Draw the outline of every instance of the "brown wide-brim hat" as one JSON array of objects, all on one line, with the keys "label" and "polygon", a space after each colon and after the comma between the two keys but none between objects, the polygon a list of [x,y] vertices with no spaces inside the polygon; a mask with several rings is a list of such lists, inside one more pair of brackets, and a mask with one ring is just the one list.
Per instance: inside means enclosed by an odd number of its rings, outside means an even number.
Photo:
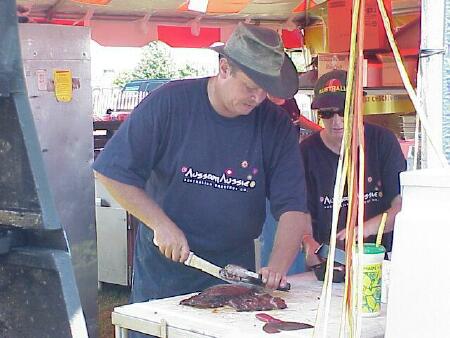
[{"label": "brown wide-brim hat", "polygon": [[228,40],[225,45],[210,47],[213,50],[228,58],[233,62],[252,80],[259,86],[268,92],[270,95],[286,99],[291,98],[297,93],[299,85],[297,71],[295,66],[290,58],[284,51],[284,46],[278,33],[272,29],[243,23],[239,23]]}]

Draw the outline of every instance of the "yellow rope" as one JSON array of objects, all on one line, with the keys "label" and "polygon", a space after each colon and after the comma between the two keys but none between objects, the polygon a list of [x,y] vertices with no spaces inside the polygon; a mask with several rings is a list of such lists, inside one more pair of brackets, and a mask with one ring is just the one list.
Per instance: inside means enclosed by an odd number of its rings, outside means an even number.
[{"label": "yellow rope", "polygon": [[380,11],[383,23],[388,39],[390,45],[394,55],[394,58],[401,76],[404,85],[419,117],[426,135],[429,140],[432,147],[441,163],[442,167],[447,167],[448,165],[447,161],[443,153],[443,150],[438,148],[436,138],[430,125],[427,117],[423,111],[418,98],[413,88],[404,65],[396,43],[393,34],[388,16],[384,5],[383,0],[377,0],[378,7]]},{"label": "yellow rope", "polygon": [[[354,236],[352,240],[349,235],[351,219],[350,218],[353,213],[353,191],[356,187],[354,185],[354,179],[356,174],[354,164],[357,159],[353,157],[352,148],[352,143],[358,141],[353,139],[354,119],[363,112],[355,111],[354,101],[355,96],[359,94],[354,92],[355,86],[355,71],[356,65],[360,66],[359,74],[361,74],[362,68],[362,58],[357,51],[357,44],[363,43],[360,36],[361,22],[360,16],[362,15],[360,8],[364,8],[365,1],[358,0],[355,4],[355,10],[352,19],[352,38],[350,44],[350,58],[347,81],[346,108],[348,111],[348,120],[344,122],[344,129],[348,130],[346,143],[347,161],[349,167],[348,171],[349,177],[347,181],[349,183],[347,191],[349,200],[348,205],[346,231],[346,239],[354,241]],[[347,299],[349,292],[349,286],[351,282],[352,270],[351,264],[346,264],[346,277],[344,290],[344,294],[340,327],[340,332],[341,336],[347,332],[351,338],[356,335],[355,328],[355,319],[352,311],[354,307],[354,298],[350,294],[349,304],[347,304]],[[351,252],[348,252],[349,257],[351,260]],[[356,61],[358,55],[358,64]],[[354,290],[354,285],[351,289]]]},{"label": "yellow rope", "polygon": [[364,228],[364,199],[365,191],[364,193],[365,181],[365,149],[361,144],[364,140],[364,129],[362,123],[362,112],[358,112],[360,116],[358,127],[359,141],[359,171],[358,214],[358,246],[357,283],[357,291],[356,330],[356,338],[361,337],[361,330],[362,326],[361,322],[362,302],[362,298],[363,274],[362,265],[364,249],[364,242],[363,238]]},{"label": "yellow rope", "polygon": [[[358,205],[358,218],[357,222],[358,236],[358,251],[357,280],[357,298],[356,309],[355,313],[350,307],[348,311],[356,316],[356,326],[352,326],[355,338],[361,337],[362,327],[361,312],[362,314],[362,296],[363,276],[362,263],[364,240],[363,236],[364,230],[364,219],[365,171],[365,145],[363,119],[363,69],[364,57],[363,52],[364,48],[365,26],[365,20],[364,9],[359,17],[358,44],[358,76],[357,80],[358,82],[356,96],[356,103],[355,103],[357,110],[355,113],[357,117],[356,123],[357,121],[358,140],[354,140],[358,147],[359,160]],[[361,6],[365,9],[365,0],[362,0]],[[354,260],[352,259],[352,271]],[[352,257],[353,259],[353,251],[352,249]],[[352,289],[355,289],[354,284]],[[355,320],[353,317],[353,323]]]},{"label": "yellow rope", "polygon": [[[335,184],[334,190],[332,223],[330,239],[330,247],[327,261],[326,270],[316,321],[313,337],[327,337],[327,332],[332,292],[332,287],[334,260],[336,241],[337,226],[342,199],[344,189],[349,165],[349,150],[351,142],[353,113],[351,113],[353,94],[353,87],[354,69],[356,54],[355,50],[356,42],[356,32],[361,0],[356,0],[354,4],[352,20],[351,47],[349,61],[349,70],[347,76],[345,109],[344,112],[344,130],[343,141],[341,145]],[[320,328],[323,332],[318,332]]]}]

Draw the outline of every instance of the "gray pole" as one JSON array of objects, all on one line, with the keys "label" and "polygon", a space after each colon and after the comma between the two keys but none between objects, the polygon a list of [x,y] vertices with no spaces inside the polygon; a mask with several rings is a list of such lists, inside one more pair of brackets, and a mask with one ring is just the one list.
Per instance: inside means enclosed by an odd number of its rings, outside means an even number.
[{"label": "gray pole", "polygon": [[88,333],[77,287],[65,230],[61,224],[49,183],[36,130],[24,77],[16,12],[16,2],[12,0],[2,1],[0,3],[0,175],[0,337],[16,338],[27,337],[64,337],[88,338]]},{"label": "gray pole", "polygon": [[[421,55],[419,63],[418,86],[418,96],[423,105],[425,113],[429,119],[431,131],[436,138],[438,148],[442,147],[446,138],[447,146],[450,139],[450,135],[446,135],[443,127],[444,113],[449,117],[449,112],[445,110],[442,102],[446,99],[450,99],[450,94],[444,84],[445,76],[450,74],[450,63],[447,64],[447,69],[444,69],[444,19],[445,13],[444,9],[445,5],[443,1],[429,0],[422,0],[421,33]],[[422,168],[440,167],[441,165],[427,138],[422,134]],[[447,7],[450,7],[450,1],[446,0]],[[448,38],[450,38],[450,29],[448,33]],[[450,155],[447,152],[447,160]]]},{"label": "gray pole", "polygon": [[443,104],[442,102],[443,110],[442,124],[443,142],[443,148],[447,159],[450,163],[450,52],[449,48],[450,42],[450,0],[445,0],[445,7],[441,15],[445,16],[444,17],[444,41],[443,68]]}]

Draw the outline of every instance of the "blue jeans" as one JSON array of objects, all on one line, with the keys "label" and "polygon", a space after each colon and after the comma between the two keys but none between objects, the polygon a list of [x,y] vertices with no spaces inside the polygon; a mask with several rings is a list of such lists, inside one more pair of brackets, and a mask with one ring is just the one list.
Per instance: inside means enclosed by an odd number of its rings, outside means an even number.
[{"label": "blue jeans", "polygon": [[[226,283],[201,271],[170,260],[160,253],[158,249],[153,243],[153,232],[140,223],[136,239],[134,258],[134,266],[131,295],[130,303],[144,302],[153,299],[157,299],[169,297],[201,291],[211,286]],[[254,242],[252,241],[246,245],[243,245],[225,252],[198,252],[199,256],[219,266],[223,267],[228,264],[235,264],[254,271],[255,267]],[[150,336],[140,333],[129,331],[129,338],[143,337],[148,338]]]}]

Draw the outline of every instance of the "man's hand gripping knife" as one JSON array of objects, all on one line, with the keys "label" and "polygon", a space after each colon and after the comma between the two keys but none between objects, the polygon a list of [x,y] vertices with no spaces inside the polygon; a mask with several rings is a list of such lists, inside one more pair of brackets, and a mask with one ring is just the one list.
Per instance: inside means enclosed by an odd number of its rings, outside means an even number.
[{"label": "man's hand gripping knife", "polygon": [[153,242],[164,256],[173,261],[183,263],[186,261],[189,255],[190,251],[186,238],[184,234],[172,221],[163,225],[161,223],[153,228],[154,234]]},{"label": "man's hand gripping knife", "polygon": [[154,231],[154,237],[153,242],[164,256],[174,261],[183,263],[188,257],[190,250],[185,235],[178,227],[153,200],[147,195],[143,189],[132,185],[122,183],[116,180],[107,177],[95,171],[96,177],[105,187],[114,199],[125,209]]},{"label": "man's hand gripping knife", "polygon": [[307,267],[309,267],[317,265],[321,263],[322,261],[316,253],[317,249],[321,246],[318,242],[316,242],[312,235],[313,234],[305,234],[302,240],[302,244],[303,250],[305,254],[305,258]]},{"label": "man's hand gripping knife", "polygon": [[268,266],[261,268],[259,272],[262,276],[262,279],[266,286],[275,290],[278,286],[286,287],[287,282],[286,274],[298,253],[300,246],[301,240],[305,233],[311,233],[311,227],[306,213],[295,211],[289,211],[281,214],[279,221],[274,244]]}]

